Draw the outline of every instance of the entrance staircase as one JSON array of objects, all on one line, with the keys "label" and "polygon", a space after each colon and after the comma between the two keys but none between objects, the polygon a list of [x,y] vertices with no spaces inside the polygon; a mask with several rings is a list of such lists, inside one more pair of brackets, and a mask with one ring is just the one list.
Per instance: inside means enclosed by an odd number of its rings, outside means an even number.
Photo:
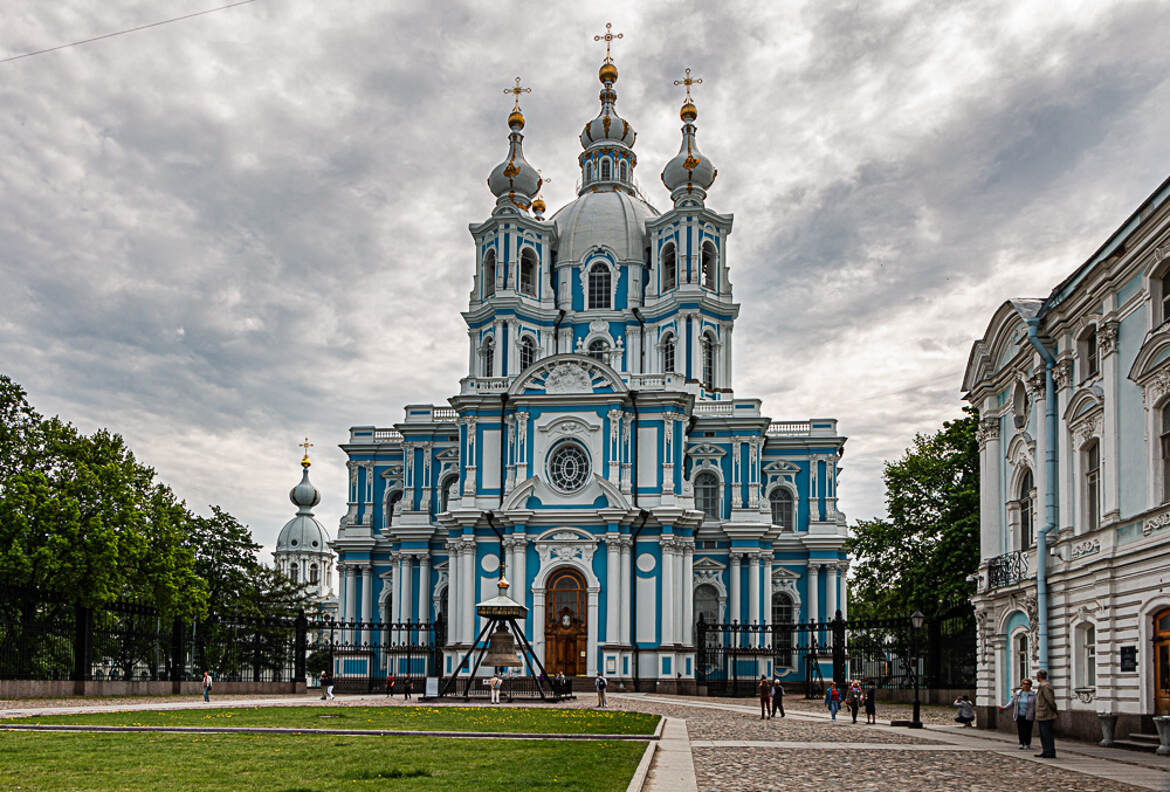
[{"label": "entrance staircase", "polygon": [[1157,733],[1130,732],[1127,739],[1119,739],[1114,741],[1114,746],[1120,748],[1131,750],[1154,753],[1161,743]]}]

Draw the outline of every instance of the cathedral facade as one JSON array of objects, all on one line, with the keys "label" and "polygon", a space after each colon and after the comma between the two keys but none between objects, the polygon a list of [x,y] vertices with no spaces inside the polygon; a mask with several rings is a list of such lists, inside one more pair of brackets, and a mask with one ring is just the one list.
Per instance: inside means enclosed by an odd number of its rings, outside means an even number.
[{"label": "cathedral facade", "polygon": [[[338,556],[340,618],[350,621],[445,622],[445,673],[452,672],[483,626],[474,605],[495,595],[498,578],[506,573],[513,597],[527,606],[526,634],[550,674],[591,675],[600,670],[617,683],[658,683],[658,690],[690,689],[705,671],[696,666],[696,622],[778,625],[829,618],[846,608],[845,517],[837,508],[838,464],[845,440],[833,419],[774,421],[761,412],[761,400],[736,396],[732,381],[732,335],[740,306],[733,300],[728,250],[733,218],[705,205],[717,171],[698,148],[688,69],[680,151],[661,171],[672,207],[661,213],[635,187],[635,129],[616,111],[617,68],[608,56],[600,71],[600,111],[582,130],[578,197],[546,219],[539,175],[522,153],[524,118],[517,101],[509,118],[508,153],[487,178],[496,205],[487,220],[470,225],[472,290],[466,312],[468,370],[446,405],[407,405],[401,423],[352,427],[344,448],[349,466],[348,508],[332,545]],[[747,673],[803,678],[788,652],[756,657]]]}]

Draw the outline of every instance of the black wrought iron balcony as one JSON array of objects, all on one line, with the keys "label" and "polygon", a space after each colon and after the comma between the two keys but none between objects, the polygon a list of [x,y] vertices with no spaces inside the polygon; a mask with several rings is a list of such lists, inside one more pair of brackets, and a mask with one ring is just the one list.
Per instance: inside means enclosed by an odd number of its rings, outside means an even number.
[{"label": "black wrought iron balcony", "polygon": [[988,566],[988,590],[1019,583],[1029,577],[1029,558],[1027,552],[1017,550],[992,558]]}]

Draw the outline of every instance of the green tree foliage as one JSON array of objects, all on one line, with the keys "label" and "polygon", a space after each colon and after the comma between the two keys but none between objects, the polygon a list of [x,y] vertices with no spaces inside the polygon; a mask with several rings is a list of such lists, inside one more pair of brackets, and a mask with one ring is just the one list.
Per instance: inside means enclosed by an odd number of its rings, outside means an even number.
[{"label": "green tree foliage", "polygon": [[966,578],[976,571],[979,561],[979,477],[976,432],[978,414],[967,407],[965,417],[944,423],[938,433],[916,436],[912,446],[900,459],[885,464],[883,476],[887,491],[887,519],[861,520],[854,526],[848,548],[854,559],[855,574],[850,583],[850,614],[864,618],[901,615],[918,608],[929,617],[967,598],[970,590]]}]

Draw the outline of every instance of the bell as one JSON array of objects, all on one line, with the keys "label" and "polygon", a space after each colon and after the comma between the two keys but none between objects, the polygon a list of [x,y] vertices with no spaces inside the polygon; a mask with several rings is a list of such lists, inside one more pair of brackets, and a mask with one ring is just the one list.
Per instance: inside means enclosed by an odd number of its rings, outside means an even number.
[{"label": "bell", "polygon": [[517,657],[514,639],[510,630],[501,623],[490,636],[487,652],[481,662],[485,665],[491,667],[514,667],[520,665]]}]

